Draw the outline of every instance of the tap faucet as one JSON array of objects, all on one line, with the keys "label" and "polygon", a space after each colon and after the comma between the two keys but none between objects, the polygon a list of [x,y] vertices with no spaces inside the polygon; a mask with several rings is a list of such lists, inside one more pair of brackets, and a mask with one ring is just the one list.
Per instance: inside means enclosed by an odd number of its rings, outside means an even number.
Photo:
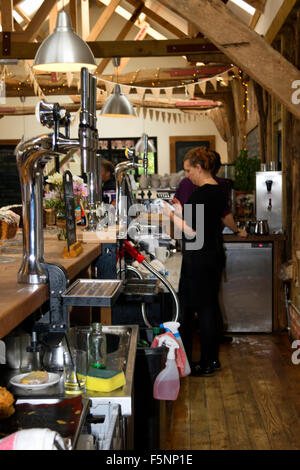
[{"label": "tap faucet", "polygon": [[[147,174],[147,161],[145,156],[143,159],[143,164],[137,163],[134,160],[135,153],[133,149],[126,149],[125,154],[127,156],[128,160],[123,161],[116,165],[115,169],[116,189],[116,211],[115,215],[116,225],[119,230],[119,238],[125,238],[127,231],[127,198],[125,192],[125,180],[129,171],[133,169],[140,168],[144,168]],[[129,161],[130,156],[133,160]],[[127,185],[130,187],[132,185]]]},{"label": "tap faucet", "polygon": [[[23,207],[23,259],[18,275],[18,283],[41,284],[48,282],[46,273],[42,265],[44,259],[43,240],[42,206],[43,180],[43,165],[53,158],[63,154],[67,154],[74,149],[81,149],[82,164],[83,170],[92,174],[96,166],[93,162],[96,152],[96,117],[94,117],[94,129],[91,129],[91,118],[86,119],[89,114],[95,114],[96,104],[92,105],[88,91],[88,85],[91,80],[87,68],[82,68],[81,73],[81,112],[78,139],[66,138],[59,133],[59,127],[64,124],[65,110],[57,104],[46,103],[42,101],[38,103],[37,110],[42,124],[55,130],[52,134],[45,134],[26,141],[22,140],[16,148],[15,152],[20,181]],[[94,185],[89,184],[88,189],[90,207],[92,207],[90,201],[94,199]],[[92,99],[96,98],[95,92]],[[91,211],[92,215],[94,207]]]}]

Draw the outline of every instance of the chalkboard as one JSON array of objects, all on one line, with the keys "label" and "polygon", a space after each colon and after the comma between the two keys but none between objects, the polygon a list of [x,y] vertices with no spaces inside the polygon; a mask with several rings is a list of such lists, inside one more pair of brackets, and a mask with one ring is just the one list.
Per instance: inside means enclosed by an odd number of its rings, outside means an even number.
[{"label": "chalkboard", "polygon": [[215,136],[181,136],[175,137],[171,136],[170,139],[170,172],[173,173],[183,170],[183,162],[185,154],[191,149],[196,147],[203,146],[210,149],[215,150]]},{"label": "chalkboard", "polygon": [[[18,173],[14,151],[18,141],[12,141],[12,143],[2,144],[0,140],[0,207],[9,205],[18,204],[22,204],[21,195],[21,190]],[[5,142],[10,142],[8,141],[2,141]]]},{"label": "chalkboard", "polygon": [[247,138],[247,144],[248,156],[251,157],[260,157],[260,148],[259,129],[257,125],[255,128],[248,133]]},{"label": "chalkboard", "polygon": [[65,210],[66,223],[67,241],[68,251],[70,251],[70,247],[76,242],[76,233],[75,210],[75,206],[73,189],[73,185],[72,174],[68,170],[64,172],[63,179],[64,194]]}]

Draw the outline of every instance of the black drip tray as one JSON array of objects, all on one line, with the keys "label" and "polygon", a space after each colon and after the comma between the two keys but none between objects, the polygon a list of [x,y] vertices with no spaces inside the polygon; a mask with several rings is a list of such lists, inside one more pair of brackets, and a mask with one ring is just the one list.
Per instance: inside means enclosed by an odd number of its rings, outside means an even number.
[{"label": "black drip tray", "polygon": [[125,284],[125,288],[124,289],[123,294],[126,298],[126,300],[131,301],[153,302],[154,299],[160,291],[159,285],[159,281],[155,279],[137,279],[128,279]]}]

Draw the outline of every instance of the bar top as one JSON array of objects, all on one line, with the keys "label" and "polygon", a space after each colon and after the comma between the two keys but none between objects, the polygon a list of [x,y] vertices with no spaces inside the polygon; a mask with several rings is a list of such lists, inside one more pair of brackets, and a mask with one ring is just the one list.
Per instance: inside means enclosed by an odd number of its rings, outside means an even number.
[{"label": "bar top", "polygon": [[226,242],[266,242],[283,241],[287,239],[287,235],[283,234],[278,234],[258,235],[250,234],[249,233],[247,237],[241,237],[237,235],[231,234],[223,234],[223,241]]},{"label": "bar top", "polygon": [[[20,245],[14,252],[0,253],[0,261],[6,258],[12,258],[16,261],[5,263],[0,263],[0,338],[2,338],[11,331],[33,312],[41,306],[48,298],[48,284],[38,285],[19,284],[17,281],[17,274],[21,264],[23,254]],[[45,262],[56,263],[64,267],[66,270],[70,279],[72,279],[84,269],[89,266],[94,259],[101,254],[101,243],[82,243],[83,251],[79,256],[75,258],[65,259],[61,257],[66,242],[58,241],[56,235],[44,233],[44,242]]]}]

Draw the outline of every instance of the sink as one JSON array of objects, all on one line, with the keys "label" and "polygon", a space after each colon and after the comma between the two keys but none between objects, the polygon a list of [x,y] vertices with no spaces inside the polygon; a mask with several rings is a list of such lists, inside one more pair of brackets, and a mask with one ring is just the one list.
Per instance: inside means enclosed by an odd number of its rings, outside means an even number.
[{"label": "sink", "polygon": [[[87,398],[92,402],[91,412],[93,415],[93,408],[102,403],[116,403],[120,405],[122,415],[132,415],[132,401],[133,379],[138,331],[138,325],[109,325],[103,327],[103,331],[107,336],[108,349],[107,360],[107,368],[115,370],[123,370],[125,375],[126,382],[124,386],[110,392],[105,392],[89,391],[83,394]],[[9,387],[16,398],[37,399],[53,399],[65,397],[63,385],[63,378],[62,376],[60,382],[57,384],[39,391],[25,390],[12,386]],[[70,328],[67,335],[71,347],[86,349],[86,343],[89,330],[89,326],[83,327]],[[25,371],[18,369],[8,369],[8,367],[3,365],[0,368],[0,372],[3,367],[0,384],[4,386],[8,386],[10,378]]]},{"label": "sink", "polygon": [[[80,327],[74,327],[70,329],[67,335],[70,343],[70,346],[81,350],[87,351],[88,347],[88,339],[90,331],[90,327],[86,326]],[[107,347],[107,354],[110,354],[118,350],[120,344],[120,340],[121,336],[117,333],[111,333],[107,331],[107,327],[103,327],[103,331],[106,335]]]}]

